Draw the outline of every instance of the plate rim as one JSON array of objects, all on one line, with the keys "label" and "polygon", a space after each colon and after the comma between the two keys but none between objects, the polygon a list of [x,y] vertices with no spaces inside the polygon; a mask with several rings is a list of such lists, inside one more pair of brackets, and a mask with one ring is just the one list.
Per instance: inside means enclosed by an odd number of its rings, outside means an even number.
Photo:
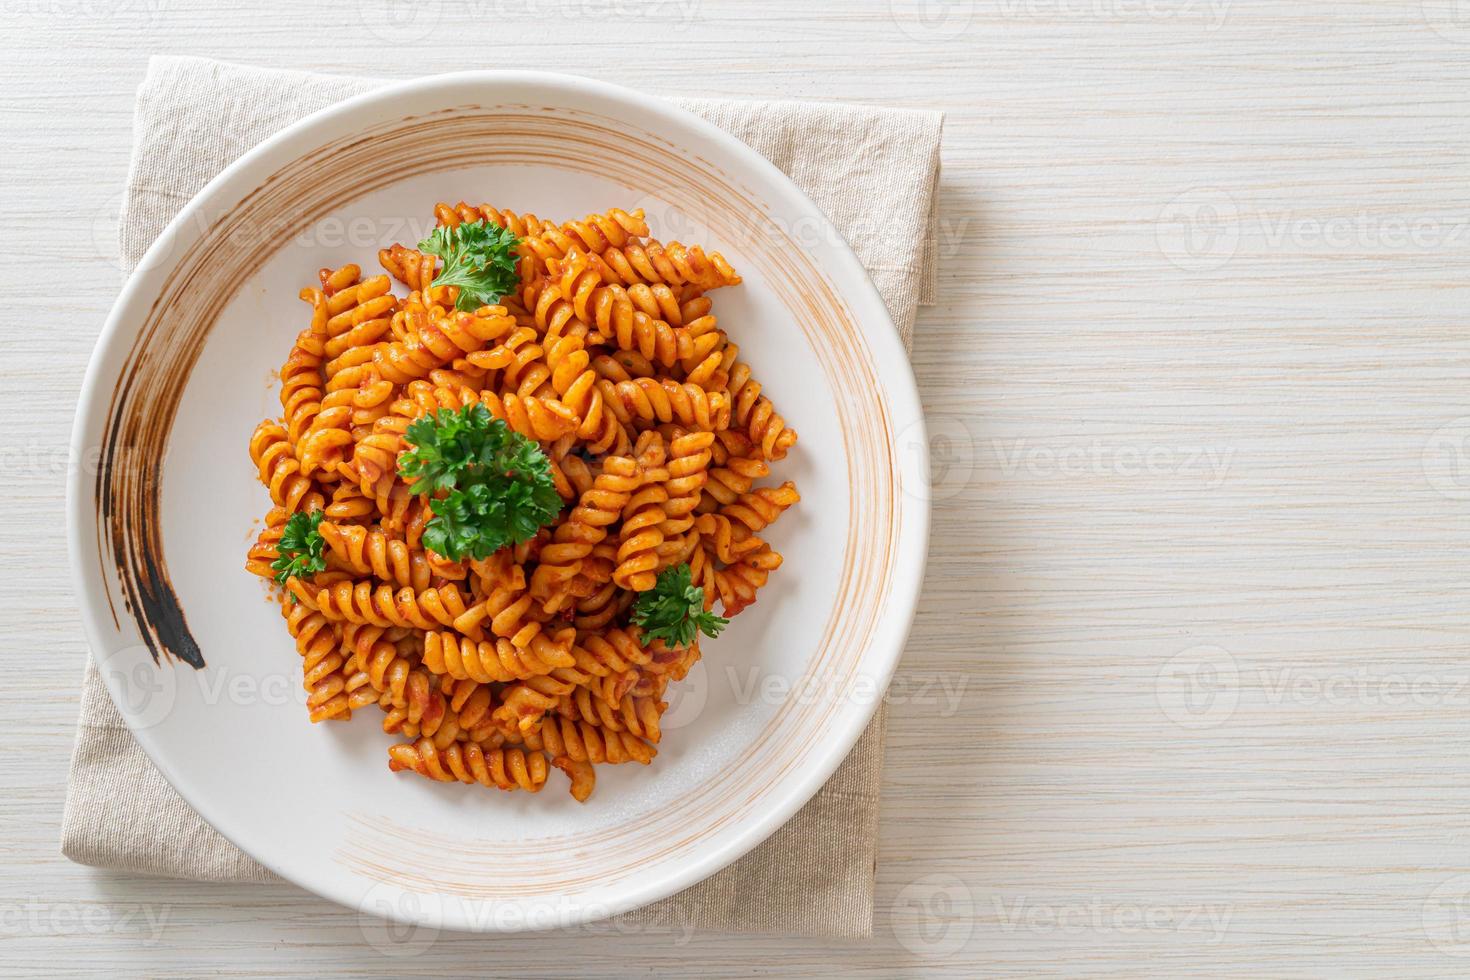
[{"label": "plate rim", "polygon": [[[229,187],[265,159],[327,120],[341,121],[382,101],[418,94],[433,108],[450,103],[427,97],[463,88],[521,84],[610,99],[675,128],[691,128],[804,205],[834,247],[826,257],[863,295],[848,303],[865,327],[863,335],[880,370],[879,387],[906,425],[893,438],[908,437],[893,463],[899,481],[897,518],[903,521],[893,554],[893,583],[881,620],[890,640],[876,639],[871,648],[881,653],[876,690],[885,692],[900,661],[915,617],[927,559],[932,502],[912,484],[926,484],[929,461],[925,424],[912,365],[881,294],[850,245],[823,212],[791,178],[742,140],[668,99],[582,75],[530,70],[493,69],[451,72],[385,83],[324,107],[271,134],[222,169],[181,207],[137,262],[106,317],[89,358],[73,420],[66,491],[69,562],[91,660],[109,635],[127,635],[130,625],[110,630],[99,610],[103,585],[94,545],[102,524],[95,508],[96,488],[85,488],[87,442],[101,443],[103,372],[119,344],[133,340],[137,327],[123,335],[125,322],[139,319],[138,305],[151,302],[152,273],[170,268],[169,255],[189,225],[206,237],[195,217],[223,193],[230,202]],[[684,865],[649,883],[629,886],[624,900],[595,903],[559,903],[554,921],[510,923],[466,918],[443,908],[431,915],[416,915],[394,902],[386,917],[402,923],[476,932],[515,932],[575,925],[616,915],[663,899],[718,873],[768,839],[820,790],[850,753],[876,712],[881,696],[838,714],[826,751],[752,820],[739,825],[720,846],[709,846]],[[296,874],[243,846],[211,817],[211,807],[193,798],[168,762],[166,750],[118,707],[131,734],[178,796],[226,840],[276,874],[307,891],[362,914],[382,915],[325,882]],[[121,704],[118,678],[98,670],[114,706]]]}]

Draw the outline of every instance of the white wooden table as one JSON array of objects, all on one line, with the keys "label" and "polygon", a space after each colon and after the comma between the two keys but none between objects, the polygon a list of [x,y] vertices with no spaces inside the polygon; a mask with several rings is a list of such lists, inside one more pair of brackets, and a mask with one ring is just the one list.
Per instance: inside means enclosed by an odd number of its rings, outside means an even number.
[{"label": "white wooden table", "polygon": [[[384,20],[385,2],[218,4],[194,0],[5,0],[0,3],[0,150],[4,425],[0,427],[6,746],[0,800],[0,972],[45,974],[584,975],[671,973],[1013,974],[1464,975],[1470,953],[1470,520],[1470,9],[1455,0],[1255,3],[1235,0],[959,0],[951,3],[736,0],[415,0],[408,17]],[[940,458],[931,564],[911,647],[894,691],[874,941],[848,944],[599,929],[508,939],[442,935],[416,958],[386,960],[365,940],[357,917],[288,886],[216,886],[97,873],[62,860],[56,845],[85,648],[66,566],[62,498],[67,439],[83,367],[119,284],[111,235],[128,159],[133,93],[149,53],[190,53],[271,65],[398,76],[463,67],[540,67],[589,74],[656,92],[843,100],[946,109],[941,305],[922,314],[914,359]]]}]

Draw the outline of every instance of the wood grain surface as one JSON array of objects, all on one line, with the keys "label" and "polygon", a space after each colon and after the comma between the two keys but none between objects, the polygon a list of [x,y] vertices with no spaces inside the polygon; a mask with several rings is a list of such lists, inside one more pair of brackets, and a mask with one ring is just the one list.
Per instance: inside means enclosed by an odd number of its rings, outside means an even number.
[{"label": "wood grain surface", "polygon": [[[8,751],[0,796],[0,967],[7,975],[469,975],[1016,975],[1460,976],[1470,968],[1470,594],[1460,565],[1470,538],[1470,363],[1464,331],[1470,284],[1470,8],[1454,0],[1248,3],[1237,0],[807,0],[443,0],[225,4],[188,0],[6,0],[0,3],[0,247],[3,251],[0,557]],[[678,924],[623,936],[604,926],[513,939],[394,933],[288,886],[209,886],[93,872],[62,860],[56,845],[85,648],[66,561],[63,497],[67,441],[83,369],[119,283],[113,237],[129,153],[132,94],[150,53],[196,54],[262,64],[399,77],[463,67],[532,67],[584,73],[662,94],[830,99],[946,110],[939,306],[921,312],[914,354],[936,458],[932,555],[911,647],[892,693],[875,940],[849,944],[692,934]]]}]

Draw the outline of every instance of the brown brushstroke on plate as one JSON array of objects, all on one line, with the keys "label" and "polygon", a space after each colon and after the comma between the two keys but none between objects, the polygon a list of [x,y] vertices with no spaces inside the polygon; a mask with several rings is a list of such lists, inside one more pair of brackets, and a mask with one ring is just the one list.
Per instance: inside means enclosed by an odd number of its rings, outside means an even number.
[{"label": "brown brushstroke on plate", "polygon": [[[182,370],[165,371],[160,378],[149,372],[145,382],[139,379],[146,362],[132,357],[112,393],[106,434],[100,453],[95,493],[99,533],[107,546],[98,553],[111,557],[125,611],[130,614],[155,664],[161,665],[165,657],[183,662],[198,670],[205,666],[202,652],[188,627],[184,612],[168,575],[162,540],[159,495],[167,439],[193,360]],[[126,411],[139,384],[156,385],[169,411]],[[120,617],[109,592],[109,607],[116,624]]]}]

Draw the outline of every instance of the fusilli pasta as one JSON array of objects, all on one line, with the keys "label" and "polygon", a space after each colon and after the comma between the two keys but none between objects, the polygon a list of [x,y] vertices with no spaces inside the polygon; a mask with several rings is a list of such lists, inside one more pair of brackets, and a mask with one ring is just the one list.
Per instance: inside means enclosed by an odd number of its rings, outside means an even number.
[{"label": "fusilli pasta", "polygon": [[[791,482],[760,486],[797,440],[714,315],[707,291],[741,282],[720,253],[653,238],[643,212],[616,209],[567,222],[462,202],[435,206],[436,236],[495,231],[515,281],[498,302],[480,303],[449,271],[452,259],[430,239],[416,248],[395,244],[377,255],[385,274],[366,276],[356,264],[324,270],[299,294],[312,311],[281,367],[280,417],[259,424],[247,449],[272,505],[245,561],[248,571],[279,583],[280,607],[300,658],[310,721],[345,719],[371,704],[381,709],[383,731],[401,740],[389,749],[389,768],[441,781],[537,793],[553,768],[565,773],[579,802],[592,794],[598,764],[651,763],[662,737],[663,694],[701,657],[698,630],[646,629],[642,599],[659,595],[665,573],[685,570],[690,616],[732,616],[750,605],[782,558],[760,535],[800,497]],[[415,428],[451,412],[481,410],[542,454],[560,512],[506,545],[464,555],[434,536],[447,501],[443,487],[405,476],[403,459],[415,446]]]}]

